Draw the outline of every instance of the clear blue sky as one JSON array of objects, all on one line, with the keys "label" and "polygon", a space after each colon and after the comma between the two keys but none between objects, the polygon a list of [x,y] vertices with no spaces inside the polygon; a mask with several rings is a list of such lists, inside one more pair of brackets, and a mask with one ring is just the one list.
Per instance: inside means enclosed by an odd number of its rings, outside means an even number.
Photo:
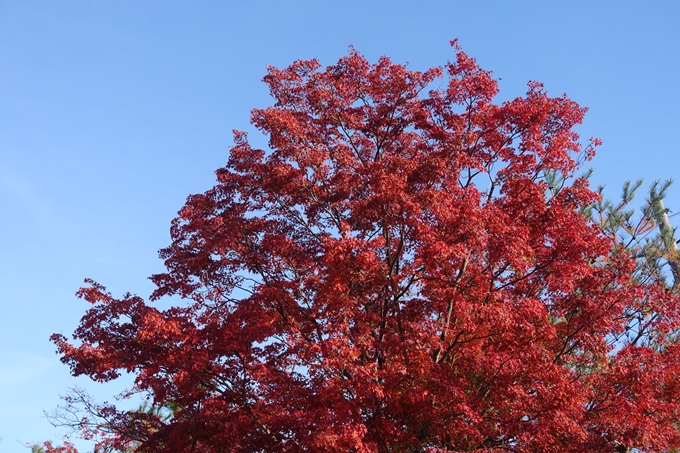
[{"label": "clear blue sky", "polygon": [[[47,339],[52,332],[71,333],[87,306],[73,296],[85,277],[95,278],[118,296],[127,291],[147,296],[152,288],[146,277],[163,269],[156,251],[169,243],[168,225],[188,194],[207,190],[214,182],[213,170],[225,163],[233,129],[249,130],[249,109],[269,105],[268,91],[261,81],[266,65],[284,66],[296,59],[318,58],[324,64],[332,64],[353,45],[372,60],[385,54],[418,70],[441,64],[454,57],[448,40],[458,37],[465,51],[501,79],[501,100],[523,95],[528,80],[542,81],[551,95],[565,94],[591,109],[579,131],[583,137],[598,136],[605,142],[594,162],[596,183],[607,183],[610,196],[618,196],[623,180],[667,178],[677,174],[680,122],[680,1],[367,1],[102,1],[0,1],[0,353],[0,452],[26,452],[18,441],[60,440],[61,432],[47,422],[41,412],[55,407],[68,387],[79,384],[101,399],[111,398],[122,386],[103,386],[71,378]],[[680,182],[672,188],[666,206],[680,209]]]}]

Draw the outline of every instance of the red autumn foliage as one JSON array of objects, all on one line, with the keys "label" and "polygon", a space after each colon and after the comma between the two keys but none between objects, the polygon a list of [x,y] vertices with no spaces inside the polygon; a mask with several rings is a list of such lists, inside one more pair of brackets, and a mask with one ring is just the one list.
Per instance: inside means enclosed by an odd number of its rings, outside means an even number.
[{"label": "red autumn foliage", "polygon": [[78,452],[74,445],[66,441],[63,446],[55,447],[51,442],[47,441],[40,445],[27,446],[32,448],[33,451],[48,453],[78,453]]},{"label": "red autumn foliage", "polygon": [[[217,171],[217,185],[203,194],[190,196],[171,226],[172,245],[160,252],[168,272],[151,277],[157,287],[151,299],[179,294],[186,304],[161,311],[134,295],[116,299],[94,281],[78,295],[93,304],[74,334],[75,344],[59,334],[51,337],[72,373],[107,382],[124,372],[134,373],[136,390],[147,394],[156,410],[118,411],[113,407],[96,408],[98,421],[87,420],[79,426],[102,436],[102,446],[146,452],[541,452],[662,452],[680,445],[680,347],[673,338],[680,320],[679,297],[659,282],[642,282],[633,278],[634,260],[582,212],[598,198],[585,180],[574,176],[582,162],[592,157],[597,140],[583,148],[573,127],[581,122],[586,110],[566,97],[549,97],[539,83],[530,83],[526,96],[496,104],[497,82],[454,44],[456,60],[421,73],[383,58],[373,65],[355,51],[323,70],[317,61],[298,61],[285,69],[270,68],[264,80],[276,102],[273,107],[252,110],[252,123],[269,138],[268,150],[252,149],[245,133],[237,132],[227,166]],[[551,188],[545,175],[564,174],[567,184]],[[636,329],[635,339],[622,335]]]}]

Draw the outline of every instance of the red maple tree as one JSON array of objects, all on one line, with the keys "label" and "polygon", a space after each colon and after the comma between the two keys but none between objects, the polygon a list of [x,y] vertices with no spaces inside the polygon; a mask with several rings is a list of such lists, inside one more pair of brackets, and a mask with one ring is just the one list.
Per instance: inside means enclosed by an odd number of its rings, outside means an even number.
[{"label": "red maple tree", "polygon": [[157,288],[150,299],[179,294],[185,303],[163,311],[130,294],[117,300],[95,281],[78,293],[92,304],[70,342],[62,334],[51,337],[72,373],[107,382],[128,371],[136,377],[133,391],[148,395],[149,406],[133,412],[93,404],[80,395],[91,415],[74,422],[89,435],[100,434],[102,448],[144,452],[567,452],[666,451],[680,444],[680,351],[674,335],[680,322],[680,299],[662,282],[634,278],[635,260],[583,212],[599,198],[575,172],[593,155],[597,140],[583,147],[572,127],[580,123],[586,110],[566,97],[549,97],[539,83],[530,83],[526,96],[496,104],[497,82],[454,44],[456,60],[420,73],[383,57],[373,65],[355,51],[324,70],[316,60],[298,61],[285,69],[270,68],[264,80],[276,102],[273,107],[252,110],[252,123],[269,138],[268,150],[252,149],[245,133],[237,132],[227,165],[217,171],[217,184],[204,194],[190,196],[171,226],[172,244],[160,252],[168,272],[151,277]]}]

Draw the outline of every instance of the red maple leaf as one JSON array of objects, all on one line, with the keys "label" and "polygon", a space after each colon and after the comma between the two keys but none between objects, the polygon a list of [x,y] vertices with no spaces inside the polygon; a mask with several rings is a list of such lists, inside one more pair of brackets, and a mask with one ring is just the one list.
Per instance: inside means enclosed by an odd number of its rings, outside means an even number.
[{"label": "red maple leaf", "polygon": [[[324,70],[316,60],[298,61],[284,69],[270,68],[265,80],[276,104],[252,112],[252,123],[269,138],[268,150],[252,149],[245,133],[237,132],[227,166],[217,171],[217,185],[203,194],[191,196],[172,224],[172,244],[160,252],[168,272],[151,277],[158,287],[151,299],[178,294],[185,304],[161,311],[134,295],[116,299],[93,281],[78,294],[93,304],[74,334],[77,346],[61,335],[51,337],[73,373],[101,381],[115,379],[123,370],[134,374],[136,390],[148,394],[152,405],[134,412],[90,405],[91,417],[77,426],[102,436],[102,445],[147,452],[528,452],[566,452],[663,451],[680,445],[680,355],[671,335],[679,327],[678,297],[656,282],[640,283],[630,277],[635,262],[581,211],[599,197],[575,173],[593,154],[593,145],[582,146],[573,127],[581,122],[586,110],[566,97],[549,97],[539,83],[530,83],[526,96],[494,104],[498,83],[455,45],[456,61],[420,73],[383,57],[373,65],[355,51]],[[620,332],[640,328],[636,342],[621,342]],[[549,187],[546,176],[557,173],[566,179],[562,187]]]}]

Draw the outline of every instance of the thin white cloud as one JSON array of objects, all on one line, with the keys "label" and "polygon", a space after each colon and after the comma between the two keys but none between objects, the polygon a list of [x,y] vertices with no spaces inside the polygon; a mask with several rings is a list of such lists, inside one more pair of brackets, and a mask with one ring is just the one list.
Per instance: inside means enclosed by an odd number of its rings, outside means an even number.
[{"label": "thin white cloud", "polygon": [[30,177],[4,164],[0,163],[0,192],[5,192],[9,198],[16,200],[28,213],[32,221],[36,223],[39,229],[53,230],[60,222],[60,217],[52,206],[48,204],[44,193],[40,193],[45,189],[39,187]]},{"label": "thin white cloud", "polygon": [[45,375],[51,368],[55,366],[55,362],[53,358],[48,358],[33,354],[20,354],[12,352],[8,354],[0,353],[0,388],[4,388],[7,391],[12,391],[10,385],[26,384],[27,382]]}]

